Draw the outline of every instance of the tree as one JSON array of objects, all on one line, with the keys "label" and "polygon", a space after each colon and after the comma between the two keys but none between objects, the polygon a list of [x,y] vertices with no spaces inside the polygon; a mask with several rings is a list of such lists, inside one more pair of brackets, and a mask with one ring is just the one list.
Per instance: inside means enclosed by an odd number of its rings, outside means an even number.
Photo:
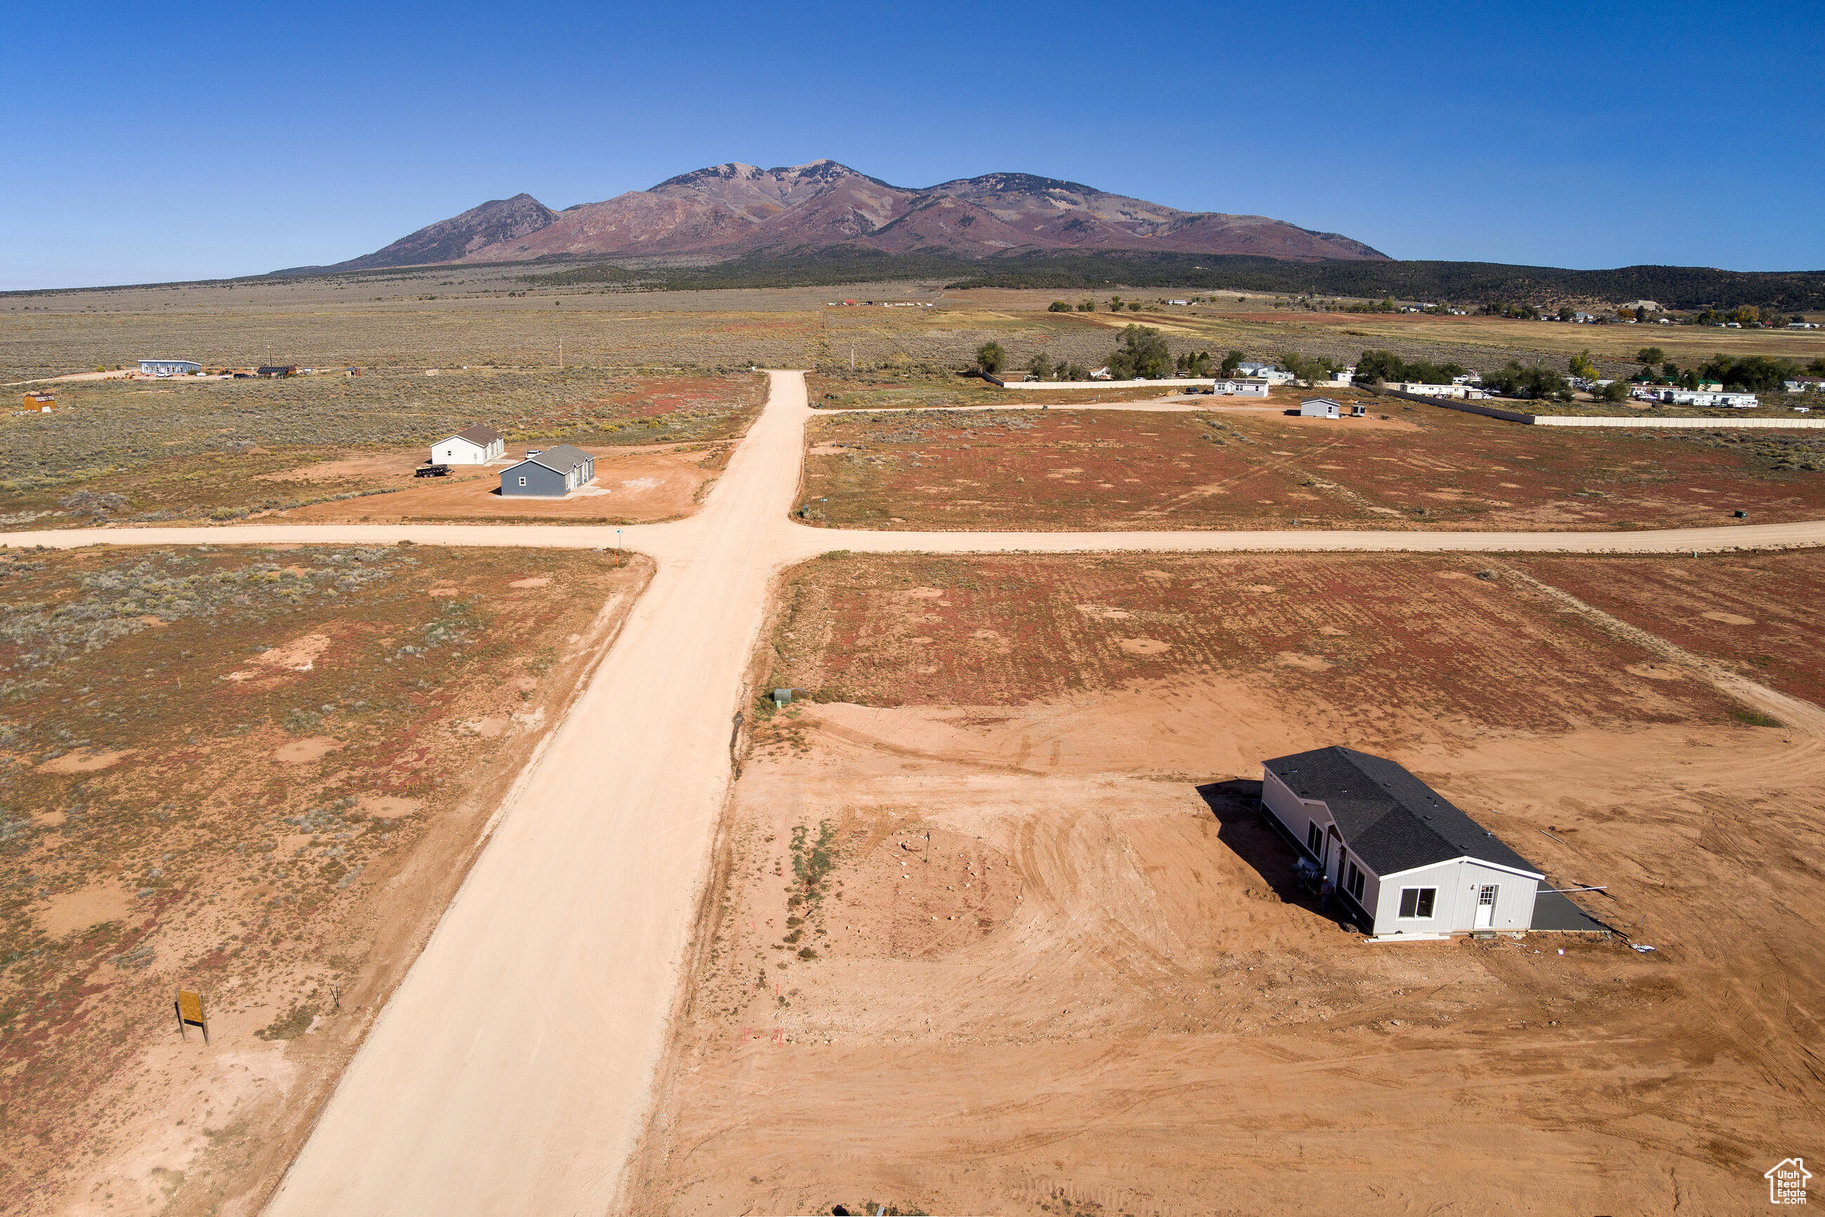
[{"label": "tree", "polygon": [[1594,379],[1598,377],[1599,371],[1588,349],[1571,357],[1569,361],[1569,371],[1572,376],[1587,379]]},{"label": "tree", "polygon": [[1245,357],[1243,351],[1232,349],[1225,355],[1220,365],[1220,374],[1225,377],[1234,376]]},{"label": "tree", "polygon": [[1177,358],[1176,364],[1179,375],[1187,377],[1207,377],[1211,375],[1212,355],[1207,351],[1182,354]]},{"label": "tree", "polygon": [[1160,379],[1171,375],[1173,363],[1168,344],[1159,330],[1130,323],[1120,334],[1120,346],[1109,356],[1108,365],[1111,375],[1117,379]]},{"label": "tree", "polygon": [[1665,361],[1665,352],[1657,346],[1649,346],[1641,349],[1637,355],[1637,359],[1644,364],[1657,364]]},{"label": "tree", "polygon": [[1073,363],[1066,365],[1061,365],[1059,371],[1059,379],[1067,381],[1080,382],[1089,380],[1089,371],[1083,365]]},{"label": "tree", "polygon": [[1505,396],[1524,398],[1539,398],[1552,397],[1561,400],[1571,400],[1570,388],[1564,377],[1558,373],[1539,366],[1525,367],[1517,362],[1511,361],[1500,370],[1483,375],[1483,385]]},{"label": "tree", "polygon": [[1596,391],[1596,395],[1600,400],[1611,403],[1620,403],[1627,400],[1629,392],[1629,382],[1621,380],[1615,380]]},{"label": "tree", "polygon": [[1085,296],[1076,307],[1078,312],[1093,312],[1095,309],[1095,303],[1093,299]]},{"label": "tree", "polygon": [[1142,304],[1139,302],[1128,302],[1127,307],[1130,311],[1137,312],[1142,311]]},{"label": "tree", "polygon": [[1121,312],[1124,306],[1124,303],[1119,295],[1112,295],[1108,302],[1107,308],[1112,312]]},{"label": "tree", "polygon": [[997,373],[1005,366],[1007,358],[1004,348],[997,342],[989,341],[981,345],[976,354],[976,363],[979,370],[985,373]]},{"label": "tree", "polygon": [[1053,363],[1047,354],[1042,351],[1034,355],[1028,366],[1028,370],[1037,380],[1047,380],[1053,377],[1055,370]]},{"label": "tree", "polygon": [[1569,322],[1575,319],[1577,311],[1569,306],[1561,306],[1557,312],[1558,319],[1562,322]]},{"label": "tree", "polygon": [[1048,311],[1056,313],[1067,312],[1071,311],[1071,305],[1064,301],[1060,300],[1053,300],[1048,307]]}]

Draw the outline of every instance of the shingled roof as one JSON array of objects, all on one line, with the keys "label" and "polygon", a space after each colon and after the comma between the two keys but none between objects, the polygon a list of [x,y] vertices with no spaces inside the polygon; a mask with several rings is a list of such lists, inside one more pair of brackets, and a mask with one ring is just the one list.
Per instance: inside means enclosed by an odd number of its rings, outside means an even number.
[{"label": "shingled roof", "polygon": [[1343,746],[1332,746],[1266,761],[1263,766],[1302,799],[1325,802],[1347,846],[1379,875],[1384,876],[1465,856],[1539,876],[1537,868],[1399,764]]},{"label": "shingled roof", "polygon": [[527,460],[557,472],[566,474],[592,460],[592,455],[569,444],[561,444],[544,449],[535,455],[527,456]]},{"label": "shingled roof", "polygon": [[457,433],[453,438],[459,438],[464,439],[480,447],[486,448],[495,442],[503,440],[504,436],[499,432],[491,428],[480,425],[475,425]]}]

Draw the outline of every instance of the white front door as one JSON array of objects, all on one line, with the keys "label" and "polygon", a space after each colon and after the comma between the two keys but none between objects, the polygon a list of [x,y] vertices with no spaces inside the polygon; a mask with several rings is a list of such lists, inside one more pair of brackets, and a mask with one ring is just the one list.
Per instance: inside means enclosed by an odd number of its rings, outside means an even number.
[{"label": "white front door", "polygon": [[1492,927],[1498,889],[1495,885],[1485,885],[1480,888],[1474,921],[1474,927],[1480,929]]}]

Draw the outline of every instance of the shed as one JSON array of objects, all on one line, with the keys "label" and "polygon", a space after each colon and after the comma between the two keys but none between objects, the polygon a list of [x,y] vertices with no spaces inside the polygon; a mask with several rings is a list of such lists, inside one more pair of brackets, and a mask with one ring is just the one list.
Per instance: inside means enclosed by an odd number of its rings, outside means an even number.
[{"label": "shed", "polygon": [[297,373],[298,369],[296,365],[268,365],[257,368],[257,376],[265,378],[279,378],[292,376]]},{"label": "shed", "polygon": [[192,360],[155,358],[138,360],[141,374],[163,377],[178,375],[192,375],[200,373],[202,369],[201,364]]},{"label": "shed", "polygon": [[502,470],[500,493],[504,496],[535,497],[563,497],[594,479],[593,456],[571,445],[563,444],[544,450],[529,450],[525,459]]},{"label": "shed", "polygon": [[1303,417],[1318,417],[1336,419],[1341,416],[1342,405],[1335,400],[1325,397],[1302,398],[1299,414]]},{"label": "shed", "polygon": [[486,426],[476,425],[438,441],[431,446],[430,463],[449,465],[484,465],[504,456],[504,435]]},{"label": "shed", "polygon": [[1332,883],[1339,898],[1375,936],[1433,936],[1476,931],[1523,931],[1531,929],[1603,929],[1559,894],[1541,891],[1542,872],[1399,763],[1342,746],[1331,746],[1264,761],[1262,803],[1289,839]]}]

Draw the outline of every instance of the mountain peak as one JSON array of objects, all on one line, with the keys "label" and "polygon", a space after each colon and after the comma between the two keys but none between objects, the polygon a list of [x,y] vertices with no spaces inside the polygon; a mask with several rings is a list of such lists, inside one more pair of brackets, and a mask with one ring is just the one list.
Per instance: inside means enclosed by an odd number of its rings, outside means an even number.
[{"label": "mountain peak", "polygon": [[340,265],[343,269],[464,262],[514,262],[550,257],[699,254],[734,255],[764,249],[809,251],[847,245],[892,252],[918,248],[977,258],[1019,251],[1059,250],[1247,254],[1292,260],[1378,259],[1386,256],[1354,240],[1263,217],[1189,212],[1107,192],[1076,182],[1020,172],[995,172],[920,189],[899,188],[827,157],[802,164],[769,168],[733,161],[670,177],[651,188],[553,212],[526,193],[488,203],[420,230],[373,254]]}]

